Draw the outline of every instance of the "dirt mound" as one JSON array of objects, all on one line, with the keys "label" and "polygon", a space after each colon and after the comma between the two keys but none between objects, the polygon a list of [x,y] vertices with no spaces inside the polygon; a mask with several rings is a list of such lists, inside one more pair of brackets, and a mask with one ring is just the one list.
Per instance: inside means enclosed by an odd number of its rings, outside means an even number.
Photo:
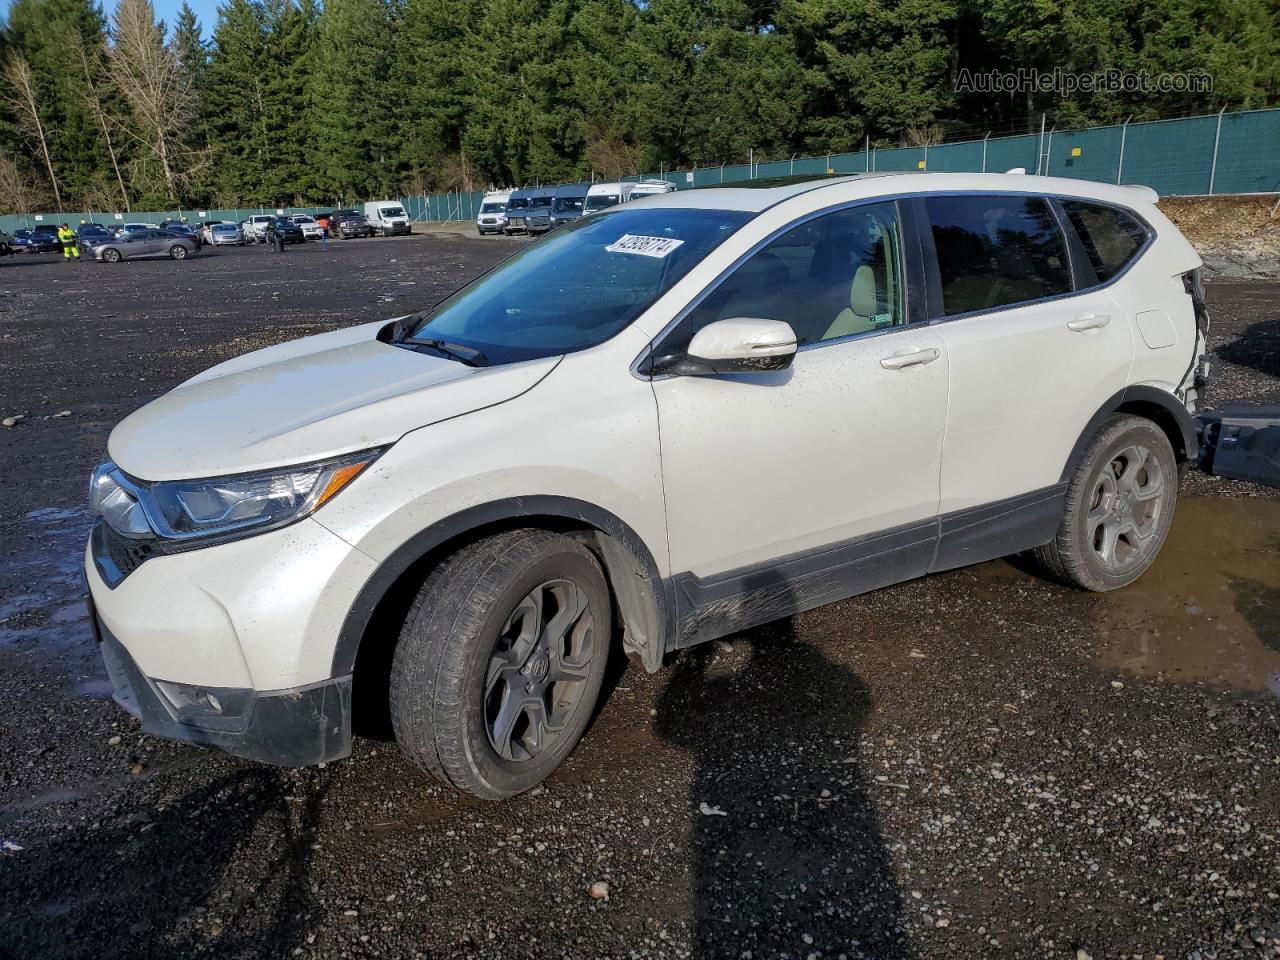
[{"label": "dirt mound", "polygon": [[1231,279],[1249,279],[1280,278],[1280,211],[1275,194],[1252,196],[1192,197],[1165,197],[1160,200],[1159,207],[1179,228],[1204,258],[1206,271],[1210,276]]}]

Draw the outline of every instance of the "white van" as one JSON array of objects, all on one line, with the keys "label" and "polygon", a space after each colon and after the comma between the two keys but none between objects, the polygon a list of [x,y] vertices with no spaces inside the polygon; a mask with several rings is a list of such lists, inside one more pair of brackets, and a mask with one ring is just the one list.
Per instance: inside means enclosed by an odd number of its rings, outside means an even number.
[{"label": "white van", "polygon": [[628,182],[615,182],[594,184],[589,188],[584,208],[584,214],[590,213],[627,202],[631,197],[635,184]]},{"label": "white van", "polygon": [[666,180],[658,179],[640,180],[633,184],[629,199],[638,199],[643,196],[660,195],[676,191],[676,185]]},{"label": "white van", "polygon": [[478,213],[476,217],[476,227],[479,235],[483,236],[489,233],[505,233],[507,228],[507,211],[508,201],[513,191],[509,190],[487,192],[484,196]]},{"label": "white van", "polygon": [[412,233],[408,216],[400,202],[388,200],[366,202],[363,206],[363,212],[374,234],[384,236],[407,234]]}]

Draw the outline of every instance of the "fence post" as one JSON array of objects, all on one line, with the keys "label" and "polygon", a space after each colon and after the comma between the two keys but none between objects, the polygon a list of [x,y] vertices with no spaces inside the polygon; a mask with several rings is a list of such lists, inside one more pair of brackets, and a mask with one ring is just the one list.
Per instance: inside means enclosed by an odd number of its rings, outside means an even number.
[{"label": "fence post", "polygon": [[1046,116],[1042,112],[1042,120],[1037,147],[1037,161],[1035,167],[1035,175],[1040,175],[1043,155],[1044,140],[1044,136],[1046,120]]},{"label": "fence post", "polygon": [[720,166],[720,183],[724,183],[724,168],[725,164],[723,162]]},{"label": "fence post", "polygon": [[790,159],[790,175],[794,177],[794,166],[795,154],[793,153]]},{"label": "fence post", "polygon": [[1116,178],[1116,183],[1118,186],[1121,182],[1127,134],[1127,127],[1131,119],[1131,114],[1125,121],[1122,127],[1122,135],[1120,144],[1119,157]]},{"label": "fence post", "polygon": [[926,142],[923,146],[923,161],[924,165],[923,169],[927,171],[928,167],[928,143]]},{"label": "fence post", "polygon": [[1210,195],[1214,194],[1216,172],[1223,115],[1225,108],[1225,104],[1218,113],[1216,125],[1215,136],[1208,191]]},{"label": "fence post", "polygon": [[983,138],[982,147],[982,161],[981,172],[985,173],[987,170],[987,155],[988,141],[990,136],[990,132],[989,130]]},{"label": "fence post", "polygon": [[1043,175],[1048,176],[1050,173],[1050,164],[1053,132],[1057,129],[1055,124],[1055,128],[1051,128],[1048,133],[1048,139],[1045,147],[1044,162],[1044,168]]},{"label": "fence post", "polygon": [[865,138],[864,159],[867,173],[872,171],[871,148],[868,133]]}]

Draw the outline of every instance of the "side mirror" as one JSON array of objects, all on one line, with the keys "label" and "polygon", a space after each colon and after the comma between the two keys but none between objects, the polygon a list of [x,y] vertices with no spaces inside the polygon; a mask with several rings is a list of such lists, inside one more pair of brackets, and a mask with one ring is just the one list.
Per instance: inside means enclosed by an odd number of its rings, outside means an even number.
[{"label": "side mirror", "polygon": [[797,349],[797,338],[790,325],[782,321],[754,318],[732,318],[711,323],[697,332],[688,346],[686,360],[671,372],[688,375],[765,372],[785,369],[790,366]]}]

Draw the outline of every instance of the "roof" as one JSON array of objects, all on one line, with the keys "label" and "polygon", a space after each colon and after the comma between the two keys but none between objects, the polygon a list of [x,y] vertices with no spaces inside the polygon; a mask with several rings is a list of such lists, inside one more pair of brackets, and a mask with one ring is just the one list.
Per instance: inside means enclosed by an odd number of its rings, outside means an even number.
[{"label": "roof", "polygon": [[1017,174],[975,173],[924,173],[916,171],[865,173],[852,175],[814,178],[772,178],[747,185],[715,186],[640,197],[630,202],[656,207],[720,209],[759,212],[798,195],[821,191],[832,195],[833,202],[924,192],[1005,192],[1077,196],[1129,205],[1155,202],[1157,195],[1147,187],[1119,186],[1091,181]]}]

